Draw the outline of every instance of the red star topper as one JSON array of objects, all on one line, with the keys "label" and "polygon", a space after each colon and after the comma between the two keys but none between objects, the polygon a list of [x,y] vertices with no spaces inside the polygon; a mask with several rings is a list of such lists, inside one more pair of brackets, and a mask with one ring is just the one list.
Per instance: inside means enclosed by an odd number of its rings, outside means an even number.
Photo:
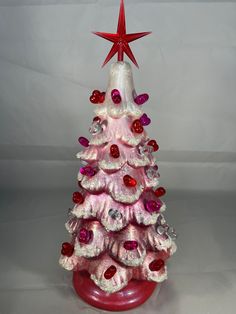
[{"label": "red star topper", "polygon": [[129,45],[129,42],[131,42],[138,39],[151,33],[152,32],[145,32],[129,34],[126,34],[126,28],[125,13],[124,2],[125,1],[121,0],[120,5],[120,10],[117,31],[117,33],[115,34],[100,32],[92,32],[95,34],[103,38],[112,42],[113,42],[113,45],[103,64],[103,67],[117,52],[118,54],[118,61],[123,61],[124,57],[124,53],[131,59],[134,64],[138,67],[138,65]]}]

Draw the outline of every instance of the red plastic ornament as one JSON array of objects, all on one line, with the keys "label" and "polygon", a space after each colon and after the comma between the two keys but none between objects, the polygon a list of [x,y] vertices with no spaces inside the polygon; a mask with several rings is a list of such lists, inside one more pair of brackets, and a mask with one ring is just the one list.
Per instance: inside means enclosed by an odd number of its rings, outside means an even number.
[{"label": "red plastic ornament", "polygon": [[114,145],[111,145],[110,150],[110,155],[114,158],[119,158],[120,156],[119,148],[116,144],[112,144]]},{"label": "red plastic ornament", "polygon": [[133,250],[137,249],[138,245],[138,242],[133,240],[129,241],[125,241],[124,246],[125,249],[128,250]]},{"label": "red plastic ornament", "polygon": [[158,271],[162,269],[164,267],[165,263],[162,259],[156,259],[158,260],[153,260],[149,265],[149,269],[152,271]]},{"label": "red plastic ornament", "polygon": [[84,202],[84,198],[82,194],[79,192],[74,192],[73,195],[72,200],[73,198],[73,202],[77,204],[82,204]]},{"label": "red plastic ornament", "polygon": [[101,94],[100,92],[99,99],[99,103],[103,103],[105,100],[105,94],[107,93],[103,92]]},{"label": "red plastic ornament", "polygon": [[99,103],[100,91],[96,90],[95,89],[90,97],[90,101],[94,104],[98,104]]},{"label": "red plastic ornament", "polygon": [[153,151],[155,152],[158,151],[159,147],[156,141],[155,140],[151,140],[146,144],[153,147]]},{"label": "red plastic ornament", "polygon": [[98,97],[99,97],[101,92],[98,90],[94,90],[92,94],[93,96]]},{"label": "red plastic ornament", "polygon": [[100,123],[101,122],[101,118],[97,116],[93,118],[93,122],[99,122]]},{"label": "red plastic ornament", "polygon": [[105,271],[104,275],[105,279],[109,280],[110,279],[116,274],[117,270],[117,268],[113,265],[112,265]]},{"label": "red plastic ornament", "polygon": [[158,187],[160,188],[157,188],[154,192],[157,197],[160,197],[166,194],[166,190],[162,187]]},{"label": "red plastic ornament", "polygon": [[87,228],[83,228],[81,229],[80,230],[78,236],[79,243],[80,242],[86,244],[88,244],[92,238],[93,236],[93,231],[89,230],[85,229]]},{"label": "red plastic ornament", "polygon": [[142,125],[140,121],[140,119],[139,121],[138,119],[134,121],[131,128],[132,132],[141,134],[144,130]]},{"label": "red plastic ornament", "polygon": [[71,243],[65,242],[62,244],[61,253],[61,254],[65,256],[70,257],[72,256],[74,251],[74,247]]},{"label": "red plastic ornament", "polygon": [[123,178],[124,184],[128,187],[135,187],[137,185],[137,181],[135,179],[128,175],[125,175]]}]

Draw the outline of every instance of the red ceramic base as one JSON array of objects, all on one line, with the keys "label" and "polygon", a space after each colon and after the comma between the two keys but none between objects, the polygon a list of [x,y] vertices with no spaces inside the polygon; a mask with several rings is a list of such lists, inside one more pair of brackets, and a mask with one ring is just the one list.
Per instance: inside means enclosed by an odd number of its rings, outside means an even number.
[{"label": "red ceramic base", "polygon": [[104,310],[115,311],[122,311],[131,309],[136,307],[144,303],[152,294],[157,284],[158,283],[146,281],[131,280],[127,286],[121,290],[112,294],[105,292],[98,287],[90,278],[89,274],[86,272],[73,272],[73,281],[74,287],[77,293],[84,301],[93,306]]}]

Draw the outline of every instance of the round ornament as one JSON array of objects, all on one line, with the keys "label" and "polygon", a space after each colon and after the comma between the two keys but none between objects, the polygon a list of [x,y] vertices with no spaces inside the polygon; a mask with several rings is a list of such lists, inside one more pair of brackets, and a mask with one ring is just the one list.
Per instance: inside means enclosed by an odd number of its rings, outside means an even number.
[{"label": "round ornament", "polygon": [[84,198],[82,194],[79,192],[74,192],[72,198],[73,202],[77,204],[82,204],[84,202]]},{"label": "round ornament", "polygon": [[71,243],[67,242],[65,242],[62,244],[61,253],[61,254],[65,256],[70,257],[72,256],[74,251],[74,247]]},{"label": "round ornament", "polygon": [[161,259],[156,259],[158,260],[153,260],[149,265],[149,269],[152,271],[160,271],[165,265],[164,261]]},{"label": "round ornament", "polygon": [[80,229],[78,236],[78,239],[80,243],[88,244],[91,240],[93,236],[93,231],[89,230],[85,229],[87,228],[84,228]]},{"label": "round ornament", "polygon": [[116,274],[117,270],[117,268],[113,265],[112,265],[105,271],[104,275],[105,279],[109,280],[110,279]]},{"label": "round ornament", "polygon": [[128,175],[125,175],[123,178],[124,184],[128,187],[135,187],[137,185],[137,181],[135,179]]},{"label": "round ornament", "polygon": [[114,144],[110,146],[110,155],[114,158],[119,158],[120,156],[119,147],[115,144]]},{"label": "round ornament", "polygon": [[115,220],[121,219],[122,217],[122,215],[118,210],[114,209],[111,208],[108,213],[111,218]]},{"label": "round ornament", "polygon": [[134,102],[138,105],[142,105],[146,102],[148,101],[149,97],[149,95],[147,94],[142,94],[140,95],[139,95],[135,97]]},{"label": "round ornament", "polygon": [[114,104],[118,104],[117,105],[121,103],[122,100],[121,97],[119,90],[115,89],[114,88],[111,92],[111,96],[112,100],[114,103]]},{"label": "round ornament", "polygon": [[142,125],[139,119],[136,119],[132,124],[131,131],[135,133],[141,134],[144,130]]},{"label": "round ornament", "polygon": [[137,249],[138,245],[138,242],[134,240],[129,240],[131,241],[125,241],[124,244],[124,248],[129,251]]},{"label": "round ornament", "polygon": [[154,192],[157,197],[160,197],[166,194],[166,189],[165,191],[164,187],[160,187],[158,188],[154,191]]}]

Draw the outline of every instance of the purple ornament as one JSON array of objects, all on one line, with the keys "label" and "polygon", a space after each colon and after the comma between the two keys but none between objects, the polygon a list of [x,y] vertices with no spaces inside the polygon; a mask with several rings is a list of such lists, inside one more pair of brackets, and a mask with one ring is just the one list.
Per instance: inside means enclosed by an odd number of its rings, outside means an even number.
[{"label": "purple ornament", "polygon": [[78,236],[79,243],[80,242],[86,244],[88,244],[92,238],[93,236],[93,231],[85,229],[86,228],[81,228],[83,229],[80,229]]},{"label": "purple ornament", "polygon": [[83,175],[85,175],[89,177],[91,177],[95,175],[96,173],[94,169],[95,168],[93,168],[90,166],[84,166],[86,167],[82,167],[80,170],[80,173]]},{"label": "purple ornament", "polygon": [[136,96],[134,100],[137,105],[142,105],[146,102],[148,101],[149,97],[149,95],[147,94],[143,94]]},{"label": "purple ornament", "polygon": [[121,98],[120,92],[116,89],[114,89],[111,91],[111,95],[112,101],[116,104],[120,104],[122,99]]},{"label": "purple ornament", "polygon": [[87,147],[89,146],[89,140],[87,138],[83,137],[79,137],[78,142],[79,140],[79,142],[82,146]]},{"label": "purple ornament", "polygon": [[145,208],[149,213],[158,212],[160,209],[162,205],[162,202],[159,200],[156,201],[152,200],[146,200],[145,203]]},{"label": "purple ornament", "polygon": [[142,126],[146,126],[150,124],[151,123],[151,119],[147,116],[148,115],[144,113],[140,118],[141,119],[139,119],[142,125]]}]

